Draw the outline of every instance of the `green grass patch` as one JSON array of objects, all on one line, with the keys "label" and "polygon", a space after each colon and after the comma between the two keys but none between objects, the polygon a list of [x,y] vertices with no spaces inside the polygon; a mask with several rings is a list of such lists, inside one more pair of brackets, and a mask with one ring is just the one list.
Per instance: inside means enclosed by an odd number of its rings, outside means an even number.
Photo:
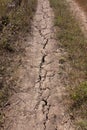
[{"label": "green grass patch", "polygon": [[74,102],[77,106],[77,107],[83,105],[81,104],[86,103],[87,105],[87,82],[84,82],[80,84],[76,89],[77,90],[72,90],[71,94],[72,100],[73,98]]}]

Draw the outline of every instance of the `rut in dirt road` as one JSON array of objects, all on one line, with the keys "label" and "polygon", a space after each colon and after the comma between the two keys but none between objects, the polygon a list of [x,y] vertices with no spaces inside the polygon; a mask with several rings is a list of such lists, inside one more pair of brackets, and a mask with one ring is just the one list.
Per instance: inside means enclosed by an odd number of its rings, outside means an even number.
[{"label": "rut in dirt road", "polygon": [[74,130],[74,129],[71,124],[71,120],[68,114],[67,114],[65,106],[63,101],[63,97],[65,94],[65,88],[63,84],[64,76],[60,74],[63,73],[63,65],[61,62],[61,59],[65,53],[64,52],[61,48],[58,48],[58,43],[54,35],[55,31],[55,29],[53,25],[54,16],[48,0],[38,0],[38,4],[37,9],[32,26],[32,35],[27,43],[26,48],[26,53],[24,58],[22,58],[22,64],[19,70],[16,72],[19,77],[18,88],[18,92],[14,93],[14,94],[10,100],[11,104],[7,111],[6,112],[6,121],[5,125],[4,130]]}]

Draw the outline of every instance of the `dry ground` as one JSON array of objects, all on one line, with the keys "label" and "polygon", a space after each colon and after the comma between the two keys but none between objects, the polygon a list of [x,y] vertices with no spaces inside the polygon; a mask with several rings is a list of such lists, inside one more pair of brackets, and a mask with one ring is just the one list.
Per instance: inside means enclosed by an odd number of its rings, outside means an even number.
[{"label": "dry ground", "polygon": [[[86,105],[84,102],[87,96],[85,92],[87,84],[86,79],[86,53],[86,49],[87,43],[85,38],[82,32],[83,31],[86,37],[87,27],[86,16],[80,7],[75,2],[71,0],[67,0],[70,6],[71,10],[74,14],[78,22],[74,19],[70,13],[68,9],[67,5],[65,1],[57,0],[50,0],[52,6],[54,10],[54,14],[52,9],[48,0],[38,0],[38,4],[36,13],[34,17],[31,29],[31,33],[28,37],[26,41],[21,41],[25,43],[21,45],[23,53],[14,60],[19,60],[19,65],[16,67],[14,75],[15,80],[17,80],[14,88],[10,86],[13,90],[13,94],[9,100],[5,105],[5,120],[4,127],[1,128],[1,130],[42,130],[74,130],[76,129],[73,124],[74,119],[81,119],[82,121],[77,129],[86,130],[87,126],[85,120],[87,116],[82,116],[82,112],[84,115],[86,111]],[[69,96],[66,91],[69,84],[73,93],[71,95],[73,100],[68,100]],[[70,101],[71,106],[71,111],[73,114],[68,111],[68,101]],[[78,23],[81,27],[81,29],[79,28]],[[68,56],[65,51],[65,50],[68,52]],[[71,67],[67,64],[70,63]],[[83,113],[83,108],[85,110]],[[55,12],[55,17],[54,15]],[[54,24],[55,21],[55,26]]]},{"label": "dry ground", "polygon": [[18,77],[18,82],[16,86],[15,87],[15,92],[11,98],[9,102],[10,102],[10,106],[6,108],[6,117],[5,124],[3,129],[6,130],[59,130],[74,130],[71,117],[68,113],[67,111],[67,107],[64,100],[67,95],[66,91],[65,90],[65,85],[67,85],[66,78],[68,82],[67,75],[65,71],[67,68],[68,70],[64,57],[66,54],[63,49],[58,46],[58,42],[56,39],[55,35],[54,35],[56,31],[53,23],[54,17],[54,15],[48,0],[38,0],[38,4],[37,9],[32,26],[32,34],[28,39],[25,45],[25,55],[22,59],[22,63],[18,70],[15,72],[15,76]]}]

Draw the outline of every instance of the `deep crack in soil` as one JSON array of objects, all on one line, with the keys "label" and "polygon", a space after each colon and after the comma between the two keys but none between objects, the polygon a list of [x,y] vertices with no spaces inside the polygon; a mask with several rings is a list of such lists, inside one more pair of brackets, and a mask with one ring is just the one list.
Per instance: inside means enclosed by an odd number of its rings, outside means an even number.
[{"label": "deep crack in soil", "polygon": [[[75,130],[72,126],[72,122],[69,115],[66,111],[66,106],[64,103],[63,96],[66,95],[65,88],[63,84],[63,80],[60,75],[60,69],[63,65],[59,64],[61,63],[59,62],[65,53],[62,49],[58,47],[58,41],[57,43],[54,33],[55,35],[55,29],[53,25],[54,15],[48,0],[38,0],[38,5],[37,9],[32,26],[32,35],[29,39],[26,46],[26,53],[24,58],[22,58],[22,64],[21,66],[15,74],[19,77],[18,82],[16,88],[18,88],[18,91],[11,97],[10,102],[11,105],[7,108],[6,113],[6,119],[5,123],[4,130]],[[63,74],[63,69],[62,72]]]}]

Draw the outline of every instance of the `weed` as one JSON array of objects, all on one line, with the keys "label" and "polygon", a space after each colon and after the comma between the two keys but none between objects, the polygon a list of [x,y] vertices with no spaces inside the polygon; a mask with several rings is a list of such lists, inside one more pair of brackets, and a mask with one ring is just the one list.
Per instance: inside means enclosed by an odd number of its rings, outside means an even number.
[{"label": "weed", "polygon": [[71,96],[74,101],[74,102],[77,106],[81,105],[80,106],[85,102],[87,103],[87,82],[84,82],[80,84],[76,89],[71,92]]}]

